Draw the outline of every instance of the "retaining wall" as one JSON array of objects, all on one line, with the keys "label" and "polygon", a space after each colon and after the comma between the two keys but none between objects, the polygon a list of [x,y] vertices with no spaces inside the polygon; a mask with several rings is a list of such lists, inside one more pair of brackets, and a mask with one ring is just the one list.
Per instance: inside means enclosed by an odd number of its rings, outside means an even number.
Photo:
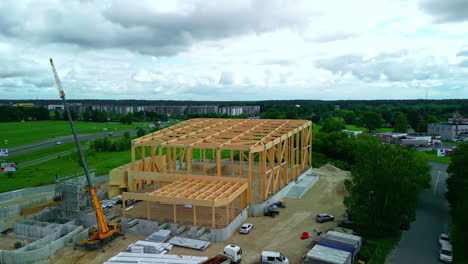
[{"label": "retaining wall", "polygon": [[296,181],[291,182],[283,188],[261,204],[251,205],[250,207],[250,211],[251,215],[264,215],[264,213],[267,207],[274,203],[275,203],[280,199],[284,198],[293,187],[298,183],[295,182],[298,182],[308,175],[310,175],[313,169],[309,169],[306,171],[298,177]]},{"label": "retaining wall", "polygon": [[248,216],[248,212],[249,208],[248,207],[244,209],[243,209],[237,217],[226,227],[222,229],[213,229],[213,227],[210,231],[210,241],[213,242],[219,242],[227,240],[234,232],[237,232],[242,224],[246,220]]}]

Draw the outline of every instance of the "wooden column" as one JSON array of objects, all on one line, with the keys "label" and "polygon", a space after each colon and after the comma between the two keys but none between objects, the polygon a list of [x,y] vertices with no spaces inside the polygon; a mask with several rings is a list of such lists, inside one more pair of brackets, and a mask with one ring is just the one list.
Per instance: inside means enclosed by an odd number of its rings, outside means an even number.
[{"label": "wooden column", "polygon": [[147,206],[147,219],[150,220],[150,208],[149,203],[151,202],[147,201],[146,200],[147,204],[146,202]]},{"label": "wooden column", "polygon": [[267,185],[266,169],[267,151],[268,150],[265,150],[261,152],[261,176],[263,180],[262,181],[263,186],[262,191],[262,199],[265,200],[267,199],[267,190],[266,190],[268,183]]},{"label": "wooden column", "polygon": [[123,208],[122,212],[122,216],[125,217],[126,215],[126,199],[124,198],[122,198],[122,210]]},{"label": "wooden column", "polygon": [[167,149],[166,153],[167,159],[167,164],[168,170],[171,170],[172,168],[172,148],[170,147],[165,148]]},{"label": "wooden column", "polygon": [[296,156],[295,173],[295,177],[296,179],[299,175],[299,171],[300,163],[301,162],[299,154],[300,144],[300,133],[299,131],[296,135],[296,149],[295,147],[296,152]]},{"label": "wooden column", "polygon": [[222,176],[221,173],[222,175],[221,164],[221,151],[222,151],[221,149],[217,149],[216,152],[216,162],[217,172],[217,176]]},{"label": "wooden column", "polygon": [[310,138],[309,142],[310,146],[309,151],[309,164],[311,168],[312,166],[312,153],[313,149],[312,151],[313,135],[313,128],[311,123],[310,130]]},{"label": "wooden column", "polygon": [[215,212],[215,207],[212,207],[211,212],[212,220],[211,218],[212,222],[212,228],[215,228],[216,227]]},{"label": "wooden column", "polygon": [[230,154],[231,168],[231,172],[232,170],[231,174],[233,175],[235,174],[234,171],[234,151],[232,150],[230,150]]},{"label": "wooden column", "polygon": [[248,179],[249,179],[248,184],[248,190],[247,188],[249,200],[252,201],[252,190],[253,172],[253,154],[249,150],[248,159],[249,169],[248,167],[249,172]]},{"label": "wooden column", "polygon": [[201,149],[202,161],[202,169],[203,175],[206,175],[206,159],[205,155],[206,153],[206,149]]},{"label": "wooden column", "polygon": [[131,152],[131,156],[132,170],[133,170],[137,169],[135,167],[135,146],[133,146],[133,141],[132,143]]},{"label": "wooden column", "polygon": [[244,159],[243,151],[239,150],[239,166],[240,170],[239,177],[242,178],[243,176],[243,157]]},{"label": "wooden column", "polygon": [[174,224],[178,223],[176,221],[176,205],[174,202],[173,207],[173,218]]},{"label": "wooden column", "polygon": [[226,208],[226,225],[229,225],[229,204],[227,204],[225,208]]},{"label": "wooden column", "polygon": [[197,220],[196,215],[196,206],[194,205],[192,205],[193,209],[193,220],[195,228],[197,225],[197,221],[195,220]]},{"label": "wooden column", "polygon": [[187,148],[187,153],[186,157],[187,167],[187,174],[190,175],[192,174],[192,156],[193,152],[192,148],[188,147]]}]

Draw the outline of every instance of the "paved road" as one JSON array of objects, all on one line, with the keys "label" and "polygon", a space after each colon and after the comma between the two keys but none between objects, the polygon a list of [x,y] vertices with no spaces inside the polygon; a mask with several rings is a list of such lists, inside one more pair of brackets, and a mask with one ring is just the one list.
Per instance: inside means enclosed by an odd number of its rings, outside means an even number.
[{"label": "paved road", "polygon": [[[14,157],[14,156],[34,151],[55,146],[56,146],[56,142],[62,142],[62,144],[70,143],[74,142],[73,136],[67,136],[65,137],[60,137],[46,140],[37,142],[30,144],[14,147],[10,149],[9,157]],[[81,135],[78,136],[80,141],[84,141],[89,140],[106,137],[109,136],[109,133],[112,132],[114,136],[123,134],[127,132],[131,133],[136,131],[133,129],[129,130],[112,131],[101,133]]]},{"label": "paved road", "polygon": [[439,254],[438,237],[442,232],[448,232],[448,226],[450,222],[449,205],[445,198],[447,173],[446,174],[447,164],[431,162],[432,189],[424,190],[420,197],[419,204],[416,213],[416,221],[412,223],[411,228],[407,231],[403,232],[402,238],[397,247],[393,253],[391,258],[388,262],[395,264],[409,264],[422,263],[426,264],[441,263],[438,259]]}]

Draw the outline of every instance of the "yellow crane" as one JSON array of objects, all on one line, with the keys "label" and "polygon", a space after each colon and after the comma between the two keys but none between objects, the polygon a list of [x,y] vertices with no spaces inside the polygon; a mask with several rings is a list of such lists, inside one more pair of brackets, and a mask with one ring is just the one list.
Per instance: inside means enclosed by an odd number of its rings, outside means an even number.
[{"label": "yellow crane", "polygon": [[74,125],[71,116],[67,102],[65,98],[65,94],[63,89],[52,59],[51,57],[50,62],[61,100],[62,99],[72,131],[78,152],[87,180],[89,192],[96,215],[96,224],[97,228],[90,229],[89,238],[82,240],[82,244],[87,248],[101,248],[106,243],[114,239],[118,235],[120,234],[121,228],[120,223],[107,223],[99,200],[96,194],[96,190],[89,175],[87,164],[82,152]]}]

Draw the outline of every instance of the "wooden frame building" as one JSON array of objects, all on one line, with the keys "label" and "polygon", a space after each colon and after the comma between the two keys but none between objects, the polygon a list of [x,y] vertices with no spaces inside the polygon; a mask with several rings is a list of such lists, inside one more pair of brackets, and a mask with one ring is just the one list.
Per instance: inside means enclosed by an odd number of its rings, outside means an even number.
[{"label": "wooden frame building", "polygon": [[152,214],[149,202],[157,202],[173,206],[172,222],[178,222],[176,204],[191,205],[193,210],[193,225],[197,226],[197,207],[206,207],[211,209],[211,226],[216,227],[216,209],[224,210],[226,226],[234,215],[233,207],[240,211],[249,204],[259,204],[295,179],[307,169],[311,167],[312,139],[312,122],[305,120],[234,119],[211,119],[202,118],[189,120],[133,140],[131,156],[132,162],[128,169],[128,177],[127,192],[123,192],[123,200],[134,199],[147,201],[147,219]]}]

